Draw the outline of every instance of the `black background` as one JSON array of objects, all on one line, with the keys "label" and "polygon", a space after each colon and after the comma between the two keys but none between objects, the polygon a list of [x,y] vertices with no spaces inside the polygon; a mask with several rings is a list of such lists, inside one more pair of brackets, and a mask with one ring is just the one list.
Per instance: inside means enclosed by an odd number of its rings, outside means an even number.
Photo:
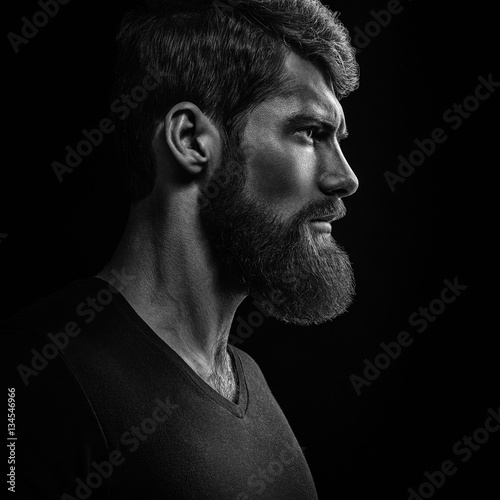
[{"label": "black background", "polygon": [[[496,228],[489,215],[487,187],[495,187],[498,164],[497,90],[454,131],[443,119],[444,112],[474,93],[480,75],[500,81],[498,66],[494,65],[494,11],[483,1],[461,7],[434,2],[402,0],[403,9],[360,51],[361,86],[342,102],[351,136],[341,146],[360,181],[360,189],[345,202],[349,215],[334,226],[334,236],[349,252],[357,275],[357,297],[349,312],[325,326],[306,328],[287,326],[268,318],[239,346],[257,360],[303,447],[322,498],[408,498],[407,487],[419,488],[425,472],[437,470],[443,461],[452,458],[458,470],[433,497],[488,499],[498,488],[500,435],[494,434],[465,464],[451,451],[456,442],[483,425],[489,408],[499,408],[496,311],[497,281],[493,278]],[[1,174],[0,260],[2,297],[0,316],[5,317],[38,298],[60,288],[76,278],[96,273],[110,257],[125,224],[127,208],[118,185],[119,169],[113,160],[111,135],[60,184],[50,163],[64,160],[66,145],[77,145],[83,128],[94,128],[109,112],[109,89],[115,27],[128,2],[71,1],[16,55],[5,37],[7,70],[4,74],[4,159]],[[372,361],[381,351],[379,343],[393,341],[401,330],[409,331],[415,341],[357,396],[349,377],[363,374],[365,357]],[[413,140],[428,138],[435,127],[442,127],[449,137],[391,193],[383,173],[397,170],[399,154],[407,158],[416,147]],[[410,314],[440,297],[444,279],[455,280],[468,288],[420,334],[407,322]],[[352,34],[364,31],[374,12],[387,8],[387,1],[329,2]],[[31,17],[39,8],[33,0],[13,4],[5,30],[20,33],[22,15]],[[255,307],[247,300],[235,314],[246,320]]]}]

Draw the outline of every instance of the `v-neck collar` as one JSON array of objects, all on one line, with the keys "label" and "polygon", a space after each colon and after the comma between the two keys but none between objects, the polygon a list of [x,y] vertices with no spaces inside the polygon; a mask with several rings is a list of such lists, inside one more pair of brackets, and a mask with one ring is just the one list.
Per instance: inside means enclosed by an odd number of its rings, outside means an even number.
[{"label": "v-neck collar", "polygon": [[[156,334],[138,314],[121,293],[115,287],[118,307],[123,311],[138,328],[145,337],[170,358],[176,365],[189,379],[196,386],[211,400],[237,417],[242,419],[245,415],[248,407],[248,390],[247,383],[242,362],[238,353],[228,343],[228,350],[234,361],[233,365],[235,369],[238,382],[238,393],[237,402],[231,401],[220,394],[199,376],[188,364],[184,359]],[[97,276],[92,279],[105,283],[111,287],[111,285]]]}]

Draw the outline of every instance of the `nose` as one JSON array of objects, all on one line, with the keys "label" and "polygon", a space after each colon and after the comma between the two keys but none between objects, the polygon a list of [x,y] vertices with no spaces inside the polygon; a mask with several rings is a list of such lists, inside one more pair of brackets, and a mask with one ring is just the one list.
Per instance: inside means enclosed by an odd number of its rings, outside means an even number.
[{"label": "nose", "polygon": [[329,166],[325,172],[323,172],[320,178],[319,186],[322,192],[329,195],[334,194],[340,198],[349,196],[355,193],[359,186],[359,183],[357,178],[344,156],[340,148],[337,148],[333,158],[329,159],[328,164]]}]

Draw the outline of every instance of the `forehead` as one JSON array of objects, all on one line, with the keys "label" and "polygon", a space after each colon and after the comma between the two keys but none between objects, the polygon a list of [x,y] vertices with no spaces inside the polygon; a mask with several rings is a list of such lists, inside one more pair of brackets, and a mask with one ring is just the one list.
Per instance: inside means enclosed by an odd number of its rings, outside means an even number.
[{"label": "forehead", "polygon": [[342,108],[334,93],[333,89],[327,82],[321,71],[312,63],[294,53],[290,53],[287,57],[285,65],[288,79],[288,86],[283,96],[285,99],[292,100],[301,105],[316,108],[327,114],[331,120],[336,116],[340,117],[342,114]]},{"label": "forehead", "polygon": [[339,126],[344,122],[344,117],[342,107],[336,97],[332,88],[327,82],[320,70],[313,64],[304,58],[290,51],[287,57],[285,66],[286,70],[287,82],[285,88],[280,90],[280,95],[262,103],[254,110],[253,116],[254,120],[262,121],[268,123],[275,120],[283,120],[293,115],[300,114],[306,114],[313,115],[319,119],[324,119]]}]

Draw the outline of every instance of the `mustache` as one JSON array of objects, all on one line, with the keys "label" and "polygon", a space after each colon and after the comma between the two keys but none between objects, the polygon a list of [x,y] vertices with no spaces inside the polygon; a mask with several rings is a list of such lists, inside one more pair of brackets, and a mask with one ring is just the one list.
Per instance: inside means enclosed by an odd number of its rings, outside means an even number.
[{"label": "mustache", "polygon": [[299,212],[296,217],[298,223],[307,222],[316,219],[321,219],[327,217],[337,220],[345,216],[347,212],[344,204],[340,198],[336,197],[326,201],[325,200],[312,202]]}]

